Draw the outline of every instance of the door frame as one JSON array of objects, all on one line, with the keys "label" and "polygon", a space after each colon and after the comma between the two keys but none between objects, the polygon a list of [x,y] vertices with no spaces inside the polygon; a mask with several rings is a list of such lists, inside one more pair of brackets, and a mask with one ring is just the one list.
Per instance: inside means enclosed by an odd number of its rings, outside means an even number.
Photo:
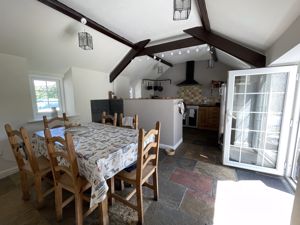
[{"label": "door frame", "polygon": [[293,170],[293,166],[295,162],[297,160],[295,157],[298,145],[300,144],[299,142],[300,138],[299,139],[300,133],[300,87],[299,72],[297,75],[297,79],[295,95],[294,102],[293,113],[292,117],[291,130],[289,144],[287,159],[287,163],[285,176],[288,178],[291,178]]},{"label": "door frame", "polygon": [[[290,123],[292,115],[292,108],[295,91],[295,87],[297,72],[297,66],[283,66],[281,67],[273,67],[253,69],[241,70],[229,71],[228,76],[228,86],[226,106],[225,127],[224,139],[223,152],[223,164],[226,165],[241,168],[272,174],[281,175],[281,176],[285,174],[285,167],[286,157],[289,140],[290,127]],[[230,161],[229,157],[230,155],[230,144],[232,121],[232,114],[234,94],[233,90],[234,90],[235,77],[240,76],[262,75],[267,74],[272,74],[274,73],[288,73],[287,85],[286,90],[284,106],[282,115],[281,130],[279,141],[277,160],[276,164],[276,168],[269,168],[248,164],[238,162]]]}]

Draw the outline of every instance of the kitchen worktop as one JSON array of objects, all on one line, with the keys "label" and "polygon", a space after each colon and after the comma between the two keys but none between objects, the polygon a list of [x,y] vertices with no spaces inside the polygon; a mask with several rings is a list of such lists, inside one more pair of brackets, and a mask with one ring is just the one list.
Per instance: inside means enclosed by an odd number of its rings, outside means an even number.
[{"label": "kitchen worktop", "polygon": [[214,104],[185,104],[188,106],[192,106],[207,107],[220,107],[220,105]]}]

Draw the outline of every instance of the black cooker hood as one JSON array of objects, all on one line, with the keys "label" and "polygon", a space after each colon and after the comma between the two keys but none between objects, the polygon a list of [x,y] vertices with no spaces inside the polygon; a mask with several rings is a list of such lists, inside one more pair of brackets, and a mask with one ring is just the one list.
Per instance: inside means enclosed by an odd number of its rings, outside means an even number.
[{"label": "black cooker hood", "polygon": [[186,79],[182,82],[176,85],[179,86],[186,86],[197,85],[201,85],[196,81],[194,79],[194,66],[195,62],[193,61],[187,61],[186,64]]}]

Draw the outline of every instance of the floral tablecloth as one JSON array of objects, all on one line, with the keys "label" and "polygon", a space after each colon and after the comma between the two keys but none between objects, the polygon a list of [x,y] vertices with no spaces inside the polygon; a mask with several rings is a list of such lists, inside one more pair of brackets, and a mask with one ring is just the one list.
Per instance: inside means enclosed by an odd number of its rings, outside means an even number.
[{"label": "floral tablecloth", "polygon": [[[92,185],[92,189],[90,207],[94,206],[105,199],[108,187],[106,180],[112,177],[119,172],[133,163],[137,160],[137,154],[138,132],[137,130],[118,127],[97,123],[89,123],[83,125],[81,129],[77,132],[73,128],[73,139],[77,156],[78,165],[80,174],[86,178]],[[43,155],[48,157],[48,155],[44,139],[44,131],[39,131],[33,134],[33,144],[34,150],[37,155]],[[51,130],[52,136],[59,136],[64,137],[65,128],[56,128]],[[151,138],[145,142],[150,142],[152,138]],[[58,145],[57,147],[62,147]]]}]

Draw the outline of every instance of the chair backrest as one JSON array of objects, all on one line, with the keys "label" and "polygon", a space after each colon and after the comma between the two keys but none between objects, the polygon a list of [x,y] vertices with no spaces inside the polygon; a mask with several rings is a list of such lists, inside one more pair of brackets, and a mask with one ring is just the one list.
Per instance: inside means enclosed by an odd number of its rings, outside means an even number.
[{"label": "chair backrest", "polygon": [[[79,172],[78,168],[76,155],[72,135],[71,133],[65,133],[65,139],[59,136],[52,137],[51,133],[49,129],[45,129],[44,131],[46,143],[52,171],[55,182],[58,182],[62,173],[66,174],[72,179],[73,187],[75,188],[79,188]],[[58,158],[64,160],[67,165],[60,165]]]},{"label": "chair backrest", "polygon": [[103,111],[101,115],[101,123],[106,124],[110,124],[114,126],[117,126],[117,113],[113,113],[115,114],[112,116],[111,115],[107,115],[105,111]]},{"label": "chair backrest", "polygon": [[21,127],[20,131],[16,130],[13,130],[10,124],[5,124],[5,128],[11,148],[16,159],[19,170],[22,170],[25,165],[25,164],[29,163],[32,171],[34,174],[39,171],[37,160],[32,150],[32,146],[29,138],[28,133],[25,128]]},{"label": "chair backrest", "polygon": [[[48,128],[52,128],[64,126],[65,124],[65,122],[69,121],[69,120],[66,115],[66,113],[63,113],[63,117],[55,117],[51,119],[49,119],[48,121],[47,116],[43,116],[44,129]],[[58,125],[57,127],[57,122],[60,122],[58,121],[63,121],[64,123],[64,125]],[[54,124],[54,126],[52,127],[48,127],[51,125],[49,124]]]},{"label": "chair backrest", "polygon": [[[157,167],[158,163],[159,146],[160,138],[160,132],[161,126],[160,122],[156,122],[156,124],[155,129],[152,129],[145,134],[144,128],[139,130],[138,144],[138,148],[137,167],[137,174],[136,172],[137,178],[136,176],[137,182],[142,181],[142,177],[143,171],[147,165],[151,163],[151,165]],[[153,139],[153,135],[155,139],[149,142],[148,141],[149,138]],[[147,143],[145,146],[145,141],[147,141]],[[149,151],[152,149],[152,152]]]},{"label": "chair backrest", "polygon": [[138,129],[138,115],[136,114],[134,115],[132,123],[132,126],[129,126],[123,123],[123,119],[126,118],[122,115],[124,114],[122,112],[120,115],[119,123],[120,127],[124,127],[134,129]]}]

